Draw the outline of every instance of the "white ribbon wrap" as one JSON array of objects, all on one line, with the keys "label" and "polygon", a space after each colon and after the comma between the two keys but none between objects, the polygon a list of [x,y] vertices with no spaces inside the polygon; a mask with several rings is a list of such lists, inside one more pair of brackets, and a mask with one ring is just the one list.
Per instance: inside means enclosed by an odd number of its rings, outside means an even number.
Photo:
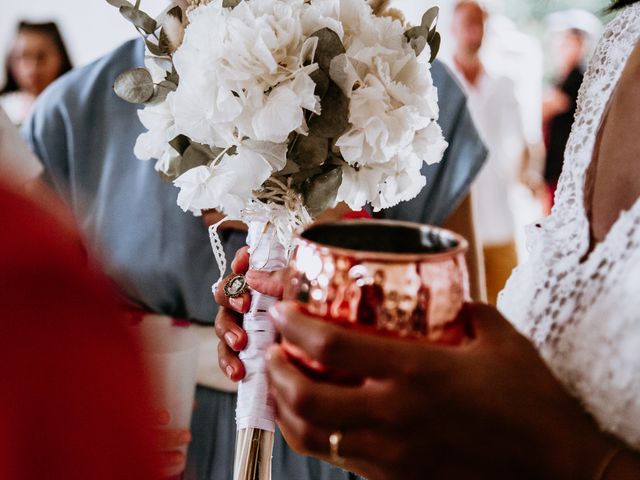
[{"label": "white ribbon wrap", "polygon": [[[248,334],[248,344],[246,349],[240,353],[240,358],[244,364],[246,372],[245,379],[239,384],[236,417],[238,430],[253,428],[274,432],[275,428],[274,406],[268,395],[265,354],[275,340],[276,332],[268,312],[278,299],[251,290],[251,309],[244,317],[243,327]],[[254,218],[250,223],[247,241],[249,248],[251,269],[271,272],[287,267],[289,246],[282,243],[276,229],[268,218]]]}]

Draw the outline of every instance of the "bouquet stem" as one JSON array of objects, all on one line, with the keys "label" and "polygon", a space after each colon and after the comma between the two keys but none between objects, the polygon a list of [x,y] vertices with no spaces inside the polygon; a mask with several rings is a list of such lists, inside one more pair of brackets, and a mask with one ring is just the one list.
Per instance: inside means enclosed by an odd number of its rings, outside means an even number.
[{"label": "bouquet stem", "polygon": [[[234,467],[234,480],[271,480],[271,459],[273,450],[275,426],[275,418],[273,405],[268,395],[265,359],[266,352],[275,340],[276,332],[268,313],[270,307],[279,300],[252,290],[251,310],[245,315],[243,326],[248,336],[248,347],[239,355],[245,366],[246,376],[239,386],[236,419],[238,430]],[[251,269],[271,272],[285,267],[287,263],[287,249],[279,239],[275,228],[268,219],[258,219],[250,221],[247,240],[250,250]]]},{"label": "bouquet stem", "polygon": [[271,453],[273,449],[274,433],[259,429],[250,428],[239,431],[236,443],[236,460],[234,480],[271,480]]}]

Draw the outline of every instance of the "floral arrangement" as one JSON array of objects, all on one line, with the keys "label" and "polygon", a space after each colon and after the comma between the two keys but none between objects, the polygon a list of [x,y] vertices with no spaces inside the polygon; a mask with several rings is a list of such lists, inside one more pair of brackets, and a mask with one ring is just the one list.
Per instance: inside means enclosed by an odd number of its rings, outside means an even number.
[{"label": "floral arrangement", "polygon": [[[114,91],[124,100],[145,105],[138,114],[147,131],[138,137],[134,153],[142,160],[156,159],[155,169],[179,188],[178,206],[197,215],[211,208],[248,224],[252,267],[271,270],[286,266],[293,231],[311,222],[313,217],[343,201],[356,211],[369,203],[376,211],[416,197],[427,181],[421,174],[422,165],[439,162],[447,145],[438,124],[437,92],[429,72],[441,41],[436,29],[437,7],[426,12],[420,25],[408,28],[392,16],[380,15],[364,0],[192,0],[185,13],[179,6],[168,10],[161,20],[155,20],[140,9],[140,1],[109,0],[143,35],[147,49],[145,67],[125,71],[115,80]],[[250,337],[249,348],[241,356],[250,373],[240,386],[237,420],[240,431],[236,463],[236,478],[269,478],[271,436],[261,434],[274,428],[262,365],[264,353],[275,337],[265,312],[276,299],[253,294],[252,307],[243,324]],[[211,237],[222,274],[225,268],[214,227]],[[387,2],[376,1],[374,7],[379,11]],[[257,475],[255,465],[264,471]]]},{"label": "floral arrangement", "polygon": [[415,197],[427,182],[420,172],[423,162],[438,163],[446,146],[438,123],[437,93],[428,70],[439,45],[439,35],[435,30],[437,7],[426,12],[422,25],[406,30],[399,20],[375,15],[365,0],[266,0],[197,2],[184,17],[179,6],[169,11],[160,25],[128,1],[110,0],[145,36],[148,49],[147,68],[124,72],[115,83],[116,92],[127,100],[147,104],[139,115],[147,131],[138,138],[134,153],[141,159],[157,159],[156,169],[180,187],[179,206],[198,214],[205,209],[217,208],[236,219],[266,188],[281,184],[300,195],[305,209],[313,215],[344,200],[352,209],[360,209],[369,201],[376,211]]}]

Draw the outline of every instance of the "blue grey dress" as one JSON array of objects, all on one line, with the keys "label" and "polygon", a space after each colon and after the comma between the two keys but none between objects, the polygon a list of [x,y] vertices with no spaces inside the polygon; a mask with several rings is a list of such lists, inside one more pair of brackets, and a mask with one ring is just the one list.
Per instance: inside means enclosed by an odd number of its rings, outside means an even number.
[{"label": "blue grey dress", "polygon": [[[205,229],[200,219],[181,212],[176,205],[177,189],[161,180],[153,168],[153,163],[135,160],[133,149],[136,138],[144,130],[136,115],[136,107],[119,100],[111,90],[115,77],[125,69],[143,64],[143,46],[140,40],[129,42],[92,64],[71,72],[52,85],[38,100],[33,116],[24,128],[25,136],[44,165],[48,179],[71,207],[92,248],[103,258],[106,271],[129,301],[149,311],[211,324],[217,311],[211,296],[210,285],[218,276]],[[193,441],[189,451],[189,477],[201,480],[231,480],[235,434],[235,395],[199,387],[196,396],[197,403],[192,422]],[[356,476],[316,460],[298,455],[290,451],[279,434],[276,438],[273,472],[273,480],[347,480]],[[232,232],[225,241],[228,257],[244,242],[244,235]],[[477,168],[469,157],[464,179],[454,187],[464,193]],[[464,144],[467,132],[461,132],[460,141]]]}]

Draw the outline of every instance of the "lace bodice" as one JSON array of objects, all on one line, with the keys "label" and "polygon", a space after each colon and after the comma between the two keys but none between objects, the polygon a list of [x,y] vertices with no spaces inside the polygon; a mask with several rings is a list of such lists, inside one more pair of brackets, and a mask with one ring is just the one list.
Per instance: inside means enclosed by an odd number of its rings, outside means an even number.
[{"label": "lace bodice", "polygon": [[[500,297],[499,308],[521,333],[529,337],[560,381],[579,399],[604,429],[625,440],[636,449],[640,449],[640,200],[621,215],[604,240],[582,261],[590,245],[589,223],[584,206],[584,185],[586,172],[593,156],[598,129],[610,98],[632,51],[640,37],[640,3],[624,8],[607,28],[587,71],[578,102],[575,124],[566,150],[564,170],[561,177],[552,215],[543,222],[528,228],[529,260],[515,271]],[[638,162],[640,157],[628,160]]]}]

